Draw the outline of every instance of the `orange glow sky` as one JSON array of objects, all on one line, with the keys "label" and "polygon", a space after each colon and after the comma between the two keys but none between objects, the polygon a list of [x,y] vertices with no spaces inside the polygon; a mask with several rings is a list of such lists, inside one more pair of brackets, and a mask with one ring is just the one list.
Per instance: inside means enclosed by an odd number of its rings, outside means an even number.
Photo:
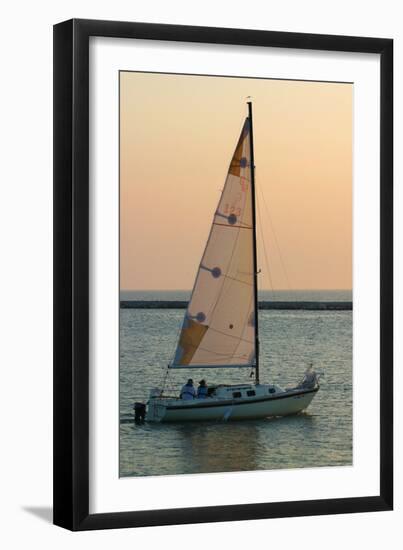
[{"label": "orange glow sky", "polygon": [[[120,76],[120,182],[121,226],[120,243],[121,289],[191,289],[232,155],[247,112],[246,97],[252,95],[253,105],[257,195],[261,217],[258,233],[258,264],[262,271],[259,280],[260,288],[288,289],[350,289],[352,285],[352,108],[353,86],[349,84],[300,82],[253,79],[134,73],[122,72]],[[263,253],[261,231],[264,237],[270,269],[270,278]]]}]

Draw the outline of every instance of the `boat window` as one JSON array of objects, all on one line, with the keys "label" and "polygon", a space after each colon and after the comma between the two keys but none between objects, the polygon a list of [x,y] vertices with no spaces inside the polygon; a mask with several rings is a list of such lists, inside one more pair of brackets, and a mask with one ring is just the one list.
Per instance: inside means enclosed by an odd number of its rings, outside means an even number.
[{"label": "boat window", "polygon": [[269,388],[268,392],[269,390],[269,394],[270,392],[271,394],[275,393],[276,389],[275,391],[275,388]]},{"label": "boat window", "polygon": [[248,396],[255,396],[256,394],[254,390],[248,390],[247,393]]},{"label": "boat window", "polygon": [[242,397],[242,396],[241,392],[233,392],[233,398],[238,398]]}]

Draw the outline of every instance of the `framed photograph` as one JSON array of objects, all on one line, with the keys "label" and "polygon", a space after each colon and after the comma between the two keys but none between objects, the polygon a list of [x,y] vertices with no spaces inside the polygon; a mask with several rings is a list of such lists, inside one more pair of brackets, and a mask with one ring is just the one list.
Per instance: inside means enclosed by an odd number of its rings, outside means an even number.
[{"label": "framed photograph", "polygon": [[73,530],[82,530],[390,510],[393,505],[393,217],[392,141],[393,41],[386,39],[72,19],[54,26],[54,524]]}]

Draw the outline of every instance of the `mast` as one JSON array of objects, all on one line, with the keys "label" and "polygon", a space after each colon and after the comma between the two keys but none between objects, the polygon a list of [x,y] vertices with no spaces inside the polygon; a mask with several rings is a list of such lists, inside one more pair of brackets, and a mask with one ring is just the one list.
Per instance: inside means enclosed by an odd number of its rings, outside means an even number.
[{"label": "mast", "polygon": [[248,109],[248,115],[250,127],[250,147],[251,169],[251,188],[252,210],[253,238],[253,258],[254,280],[254,294],[255,328],[255,357],[256,365],[255,383],[259,385],[259,344],[258,321],[258,295],[257,276],[258,272],[257,267],[257,255],[256,232],[256,204],[255,181],[254,149],[253,132],[252,101],[247,101]]}]

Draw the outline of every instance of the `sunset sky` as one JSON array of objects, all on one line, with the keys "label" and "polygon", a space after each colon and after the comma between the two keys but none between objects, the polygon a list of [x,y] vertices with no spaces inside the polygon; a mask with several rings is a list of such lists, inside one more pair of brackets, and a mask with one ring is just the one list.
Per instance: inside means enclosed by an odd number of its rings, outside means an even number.
[{"label": "sunset sky", "polygon": [[[347,84],[122,72],[120,76],[120,248],[121,289],[191,289],[235,146],[247,112],[246,97],[252,96],[258,209],[258,267],[263,269],[258,282],[263,289],[350,289],[352,285],[352,111],[353,85]],[[263,250],[261,233],[265,242],[270,275]]]}]

